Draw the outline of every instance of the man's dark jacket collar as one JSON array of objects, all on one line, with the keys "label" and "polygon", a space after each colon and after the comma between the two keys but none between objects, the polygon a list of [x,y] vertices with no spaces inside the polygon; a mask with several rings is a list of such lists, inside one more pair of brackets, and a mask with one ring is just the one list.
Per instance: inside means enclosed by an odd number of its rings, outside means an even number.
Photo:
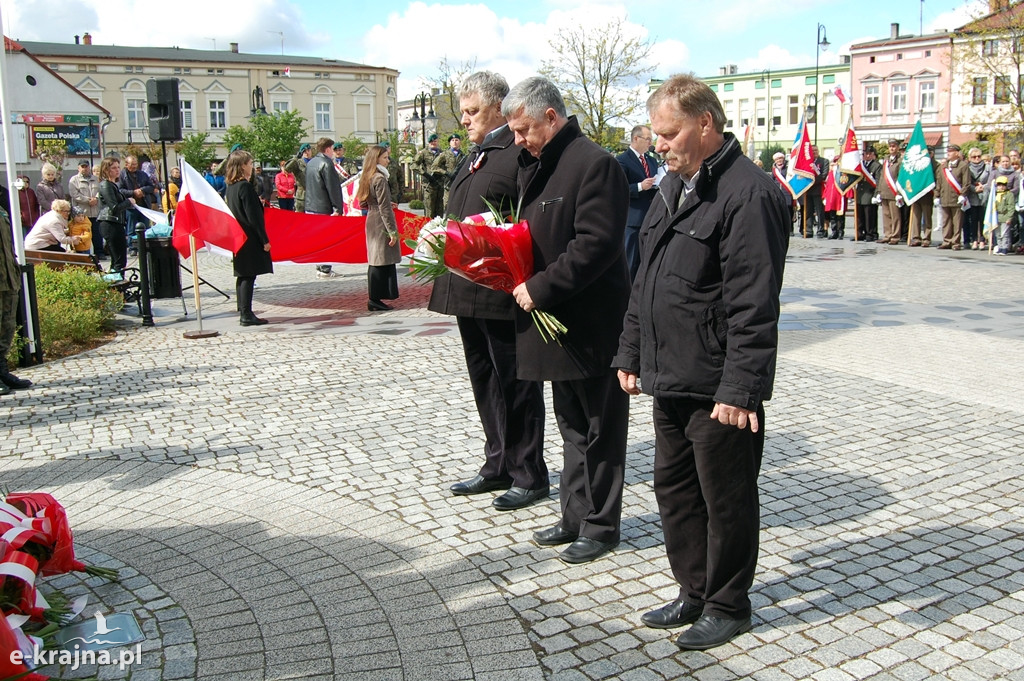
[{"label": "man's dark jacket collar", "polygon": [[[701,163],[694,189],[690,196],[686,198],[685,208],[693,204],[706,193],[708,187],[733,164],[742,153],[739,142],[733,133],[725,132],[724,136],[725,140],[722,146]],[[663,183],[663,190],[661,194],[669,209],[669,214],[675,214],[679,196],[683,188],[682,178],[676,173],[669,182]]]}]

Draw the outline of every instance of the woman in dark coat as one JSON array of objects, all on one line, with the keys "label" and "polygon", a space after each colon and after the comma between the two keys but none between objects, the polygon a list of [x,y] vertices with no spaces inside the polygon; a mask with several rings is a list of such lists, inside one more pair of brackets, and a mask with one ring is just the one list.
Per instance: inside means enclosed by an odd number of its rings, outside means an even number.
[{"label": "woman in dark coat", "polygon": [[103,158],[100,167],[101,181],[98,194],[100,209],[97,219],[97,224],[110,253],[110,272],[122,272],[127,264],[127,243],[125,231],[125,212],[136,205],[134,199],[124,195],[118,185],[121,164],[117,158]]},{"label": "woman in dark coat", "polygon": [[382,301],[399,298],[396,267],[401,258],[398,230],[389,185],[388,163],[390,156],[390,149],[382,145],[368,147],[364,160],[363,168],[356,196],[360,204],[366,211],[366,232],[368,265],[368,311],[381,311],[394,309]]},{"label": "woman in dark coat", "polygon": [[225,169],[225,177],[227,185],[226,196],[227,205],[247,236],[245,243],[233,257],[233,266],[236,279],[236,291],[240,315],[240,325],[247,326],[267,324],[267,320],[259,318],[252,312],[252,301],[256,275],[272,273],[273,269],[270,252],[271,246],[265,230],[263,208],[261,201],[250,180],[253,172],[253,158],[249,152],[238,150],[229,155]]}]

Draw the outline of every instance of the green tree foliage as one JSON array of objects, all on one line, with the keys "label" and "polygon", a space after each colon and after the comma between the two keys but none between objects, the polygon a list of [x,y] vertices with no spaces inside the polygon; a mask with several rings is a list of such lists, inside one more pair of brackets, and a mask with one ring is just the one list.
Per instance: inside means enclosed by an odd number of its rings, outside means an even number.
[{"label": "green tree foliage", "polygon": [[297,110],[277,112],[271,115],[259,115],[252,117],[246,126],[235,125],[228,128],[224,136],[224,145],[230,148],[236,144],[253,154],[254,158],[272,167],[276,167],[279,161],[293,157],[307,133],[306,120]]},{"label": "green tree foliage", "polygon": [[207,133],[194,133],[184,137],[182,141],[176,144],[174,148],[179,157],[184,158],[187,163],[201,173],[205,171],[215,159],[216,155],[213,145],[209,144]]},{"label": "green tree foliage", "polygon": [[622,140],[614,139],[612,124],[617,122],[630,129],[634,118],[642,109],[641,85],[646,82],[653,69],[646,65],[652,48],[645,39],[626,37],[624,22],[620,17],[602,29],[563,28],[548,42],[555,56],[543,62],[540,71],[560,89],[570,114],[577,114],[583,133],[601,146],[613,147]]},{"label": "green tree foliage", "polygon": [[788,154],[788,150],[781,146],[774,143],[772,146],[767,147],[761,151],[758,157],[762,163],[765,170],[770,170],[773,163],[773,157],[775,153],[780,152],[784,154]]},{"label": "green tree foliage", "polygon": [[65,141],[48,139],[38,141],[36,148],[37,156],[41,159],[45,158],[45,160],[55,166],[59,172],[63,170],[67,154],[67,146]]}]

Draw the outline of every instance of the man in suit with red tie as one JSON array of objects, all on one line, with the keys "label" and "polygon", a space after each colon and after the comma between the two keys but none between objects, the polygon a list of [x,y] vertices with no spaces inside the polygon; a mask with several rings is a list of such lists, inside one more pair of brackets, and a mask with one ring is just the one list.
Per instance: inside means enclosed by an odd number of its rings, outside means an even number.
[{"label": "man in suit with red tie", "polygon": [[625,250],[631,281],[635,278],[639,265],[639,231],[657,189],[654,185],[658,164],[656,157],[648,151],[652,141],[651,128],[638,124],[632,129],[630,147],[616,158],[626,175],[629,188],[629,206],[625,237]]}]

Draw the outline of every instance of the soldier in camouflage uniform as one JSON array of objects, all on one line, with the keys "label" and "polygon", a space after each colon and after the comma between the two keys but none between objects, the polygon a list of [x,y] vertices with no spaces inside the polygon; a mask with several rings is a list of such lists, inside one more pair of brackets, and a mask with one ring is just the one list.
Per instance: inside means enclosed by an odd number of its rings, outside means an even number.
[{"label": "soldier in camouflage uniform", "polygon": [[[389,161],[388,168],[389,176],[388,180],[392,201],[396,204],[400,203],[404,190],[403,172],[400,163],[397,150],[389,154]],[[384,141],[380,145],[390,149],[390,142]]]},{"label": "soldier in camouflage uniform", "polygon": [[285,169],[293,174],[296,182],[294,211],[300,213],[305,213],[305,166],[313,155],[311,144],[305,143],[300,146],[298,154],[285,165]]},{"label": "soldier in camouflage uniform", "polygon": [[434,162],[441,152],[438,146],[438,138],[437,134],[431,134],[428,140],[428,145],[417,154],[412,163],[413,168],[419,173],[424,191],[424,215],[432,218],[443,214],[443,175],[431,173]]},{"label": "soldier in camouflage uniform", "polygon": [[461,150],[461,138],[458,134],[453,134],[448,137],[449,148],[440,154],[436,158],[432,167],[432,172],[442,174],[444,185],[443,204],[447,205],[450,184],[464,158],[464,154]]}]

